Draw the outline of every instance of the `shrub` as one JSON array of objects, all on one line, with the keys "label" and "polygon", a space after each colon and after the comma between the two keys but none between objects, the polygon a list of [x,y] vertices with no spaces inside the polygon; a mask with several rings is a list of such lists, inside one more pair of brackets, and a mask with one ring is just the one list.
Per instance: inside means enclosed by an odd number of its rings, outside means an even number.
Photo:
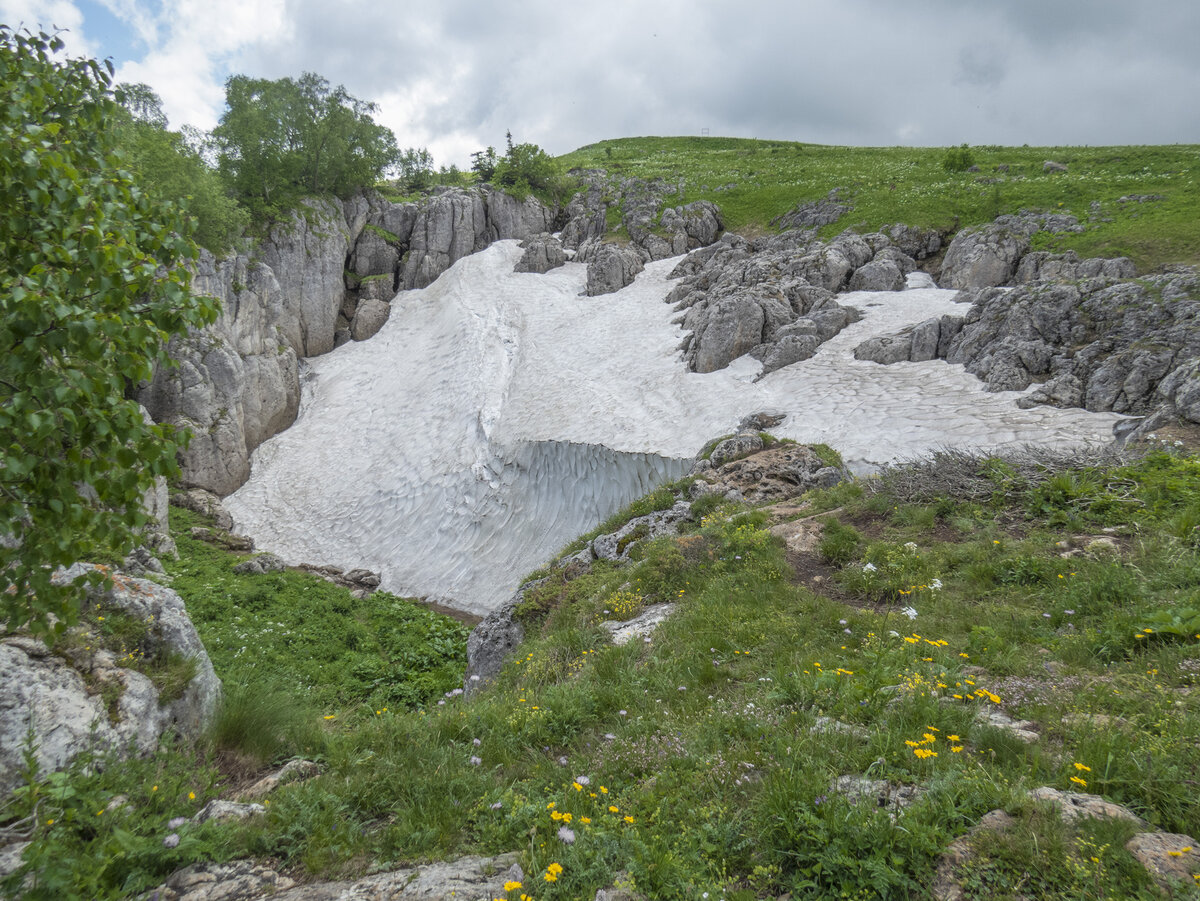
[{"label": "shrub", "polygon": [[974,165],[975,161],[968,144],[964,143],[958,147],[950,148],[942,159],[942,168],[948,172],[964,172]]}]

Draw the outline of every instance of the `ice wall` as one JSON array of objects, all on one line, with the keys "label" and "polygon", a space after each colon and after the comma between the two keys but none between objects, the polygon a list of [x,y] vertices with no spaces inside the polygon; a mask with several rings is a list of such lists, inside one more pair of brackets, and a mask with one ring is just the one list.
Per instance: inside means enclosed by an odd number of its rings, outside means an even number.
[{"label": "ice wall", "polygon": [[1048,408],[1018,409],[1015,393],[987,394],[978,379],[941,361],[884,366],[852,359],[853,348],[866,338],[965,307],[952,303],[956,292],[933,289],[841,295],[840,302],[861,308],[864,318],[821,347],[814,357],[754,381],[760,365],[747,357],[714,374],[686,373],[676,350],[682,335],[664,301],[674,260],[650,264],[635,284],[615,294],[582,298],[586,267],[572,263],[544,275],[512,273],[519,252],[514,242],[501,242],[458,263],[429,288],[398,294],[388,323],[376,337],[309,361],[299,419],[292,428],[258,448],[249,482],[225,502],[241,530],[291,562],[327,563],[382,571],[384,588],[403,594],[431,596],[471,612],[485,612],[503,601],[521,578],[573,538],[660,482],[680,476],[705,440],[732,429],[743,415],[765,408],[789,413],[779,435],[834,446],[856,469],[945,446],[996,448],[1024,444],[1061,445],[1109,441],[1115,415]]}]

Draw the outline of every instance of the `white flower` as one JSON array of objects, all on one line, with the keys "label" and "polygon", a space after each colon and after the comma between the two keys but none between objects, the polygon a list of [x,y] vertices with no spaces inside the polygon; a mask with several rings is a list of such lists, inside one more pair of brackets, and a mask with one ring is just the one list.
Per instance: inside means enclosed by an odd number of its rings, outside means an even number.
[{"label": "white flower", "polygon": [[566,826],[561,826],[559,829],[557,834],[559,839],[564,843],[569,845],[574,843],[576,836],[573,830],[572,830]]},{"label": "white flower", "polygon": [[944,586],[940,579],[934,578],[929,584],[929,588],[934,591],[939,590]]},{"label": "white flower", "polygon": [[479,766],[482,762],[481,758],[477,756],[471,756],[469,759],[469,763],[474,766]]},{"label": "white flower", "polygon": [[875,572],[877,569],[874,564],[869,562],[864,564],[862,568],[863,572]]},{"label": "white flower", "polygon": [[899,611],[904,615],[910,619],[915,619],[918,615],[916,609],[910,606],[906,606]]},{"label": "white flower", "polygon": [[575,782],[582,786],[588,786],[590,783],[589,777],[582,775],[575,777]]},{"label": "white flower", "polygon": [[915,542],[909,541],[903,545],[907,550],[914,551],[918,550],[918,546]]}]

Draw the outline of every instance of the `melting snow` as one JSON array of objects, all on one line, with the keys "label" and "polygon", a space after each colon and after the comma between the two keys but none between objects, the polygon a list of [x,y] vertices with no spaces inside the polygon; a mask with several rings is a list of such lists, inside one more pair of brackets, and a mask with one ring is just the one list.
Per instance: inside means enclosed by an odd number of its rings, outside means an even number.
[{"label": "melting snow", "polygon": [[1022,411],[1014,403],[1018,393],[985,393],[976,377],[941,361],[883,366],[853,359],[853,348],[870,336],[891,333],[934,316],[967,311],[952,300],[956,292],[928,288],[840,295],[839,302],[860,308],[866,316],[823,345],[814,357],[753,381],[761,366],[747,356],[718,373],[686,373],[677,349],[683,335],[663,298],[675,283],[665,278],[678,260],[652,262],[630,287],[611,295],[583,298],[586,266],[572,263],[544,275],[512,273],[520,249],[508,240],[458,262],[429,288],[398,294],[389,321],[375,338],[308,361],[300,416],[293,426],[255,451],[252,478],[225,503],[242,531],[290,562],[326,563],[381,571],[385,590],[429,597],[481,614],[503,603],[525,573],[537,567],[573,538],[660,482],[681,476],[706,440],[732,430],[745,414],[769,408],[789,415],[775,433],[801,442],[827,442],[857,470],[943,446],[1001,448],[1006,446],[1105,443],[1118,416],[1042,407]]}]

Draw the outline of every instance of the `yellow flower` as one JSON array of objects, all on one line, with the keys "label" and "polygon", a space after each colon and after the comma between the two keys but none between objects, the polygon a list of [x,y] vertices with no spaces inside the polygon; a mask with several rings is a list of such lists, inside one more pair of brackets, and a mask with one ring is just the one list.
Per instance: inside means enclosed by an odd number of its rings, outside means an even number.
[{"label": "yellow flower", "polygon": [[586,825],[591,823],[591,819],[590,818],[585,816],[581,816],[580,820],[581,822],[582,823]]},{"label": "yellow flower", "polygon": [[554,809],[556,805],[555,806],[555,802],[551,802],[546,805],[547,810],[548,809]]},{"label": "yellow flower", "polygon": [[633,816],[628,815],[624,817],[624,822],[631,824],[635,821]]},{"label": "yellow flower", "polygon": [[602,785],[599,789],[601,793],[606,794],[608,793],[608,789],[604,786]]},{"label": "yellow flower", "polygon": [[326,715],[322,718],[327,721],[332,720],[336,718],[336,715]]},{"label": "yellow flower", "polygon": [[152,792],[156,792],[158,790],[158,786],[156,785],[155,784],[152,788]]},{"label": "yellow flower", "polygon": [[194,792],[189,792],[188,796],[189,800],[193,800],[194,801],[196,797]]},{"label": "yellow flower", "polygon": [[1087,782],[1083,779],[1076,776],[1072,776],[1069,781],[1077,784],[1083,787],[1087,787]]},{"label": "yellow flower", "polygon": [[577,782],[573,782],[572,787],[577,791],[582,791],[582,786],[581,784]]},{"label": "yellow flower", "polygon": [[562,820],[564,815],[556,810],[552,810],[551,815],[552,819],[556,821]]},{"label": "yellow flower", "polygon": [[1073,765],[1079,771],[1085,771],[1090,772],[1092,768],[1076,761]]},{"label": "yellow flower", "polygon": [[614,814],[619,812],[619,807],[610,805],[608,809],[610,813],[614,813]]},{"label": "yellow flower", "polygon": [[563,822],[569,824],[572,820],[572,814],[568,812],[561,815]]},{"label": "yellow flower", "polygon": [[953,753],[960,753],[963,749],[963,745],[952,745],[950,749]]},{"label": "yellow flower", "polygon": [[509,881],[504,884],[504,892],[510,892],[522,888],[522,883],[519,881]]},{"label": "yellow flower", "polygon": [[958,735],[947,735],[947,740],[954,742],[962,741]]}]

